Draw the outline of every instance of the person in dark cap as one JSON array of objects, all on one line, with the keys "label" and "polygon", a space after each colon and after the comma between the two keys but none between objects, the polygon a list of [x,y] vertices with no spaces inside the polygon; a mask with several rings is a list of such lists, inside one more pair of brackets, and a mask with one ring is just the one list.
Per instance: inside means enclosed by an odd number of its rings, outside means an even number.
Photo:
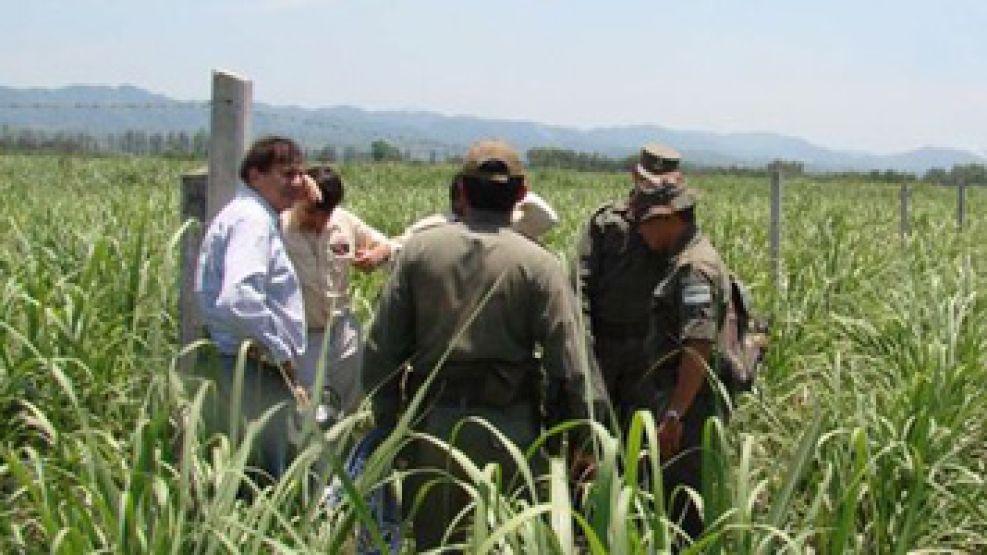
[{"label": "person in dark cap", "polygon": [[[393,272],[384,288],[369,335],[363,368],[363,383],[372,396],[375,424],[393,427],[403,410],[402,397],[410,399],[426,386],[423,414],[415,415],[415,430],[449,441],[453,427],[465,417],[481,417],[524,451],[549,423],[541,415],[547,412],[577,419],[607,412],[605,394],[598,377],[588,366],[576,316],[575,299],[557,259],[544,248],[511,229],[511,213],[528,188],[525,169],[516,151],[505,142],[484,140],[471,146],[455,182],[465,202],[462,220],[425,229],[410,236],[397,258]],[[445,479],[427,491],[418,514],[413,516],[417,551],[438,547],[448,527],[471,500],[461,487]],[[417,439],[403,456],[409,468],[433,472],[414,472],[406,477],[405,511],[411,510],[423,485],[450,470],[455,478],[468,480],[447,451]],[[480,467],[497,462],[506,485],[517,472],[511,456],[492,432],[474,423],[465,423],[454,444]],[[551,400],[561,406],[545,410],[544,383],[549,380],[559,384],[559,394]],[[461,530],[449,537],[461,542]],[[541,349],[540,362],[533,354]]]},{"label": "person in dark cap", "polygon": [[661,144],[653,143],[642,146],[639,156],[639,162],[634,166],[635,183],[638,188],[649,189],[659,186],[678,183],[681,179],[680,164],[682,155],[676,150]]},{"label": "person in dark cap", "polygon": [[592,339],[593,349],[611,401],[617,412],[621,413],[621,404],[645,366],[643,341],[648,325],[648,302],[666,261],[666,255],[649,249],[638,232],[631,208],[632,201],[637,195],[665,184],[677,183],[682,179],[679,171],[680,153],[661,144],[648,144],[641,148],[639,160],[631,172],[633,184],[628,197],[605,203],[592,214],[580,243],[575,276],[580,297],[584,323]]},{"label": "person in dark cap", "polygon": [[703,426],[713,416],[726,417],[724,405],[708,377],[710,370],[718,367],[716,353],[730,292],[730,273],[717,251],[696,225],[694,210],[697,195],[679,180],[675,183],[663,183],[638,192],[633,199],[631,210],[637,230],[647,248],[667,260],[645,305],[649,313],[644,342],[645,370],[622,393],[624,423],[635,410],[653,411],[659,424],[659,442],[663,461],[663,483],[668,514],[679,521],[682,529],[692,539],[698,538],[704,529],[701,512],[681,485],[702,493],[702,460],[715,455],[702,449]]}]

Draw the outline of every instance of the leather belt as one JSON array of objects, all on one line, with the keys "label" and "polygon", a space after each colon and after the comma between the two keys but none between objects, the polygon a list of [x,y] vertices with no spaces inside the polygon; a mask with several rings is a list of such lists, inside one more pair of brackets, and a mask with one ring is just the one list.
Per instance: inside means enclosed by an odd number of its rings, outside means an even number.
[{"label": "leather belt", "polygon": [[610,322],[599,320],[595,320],[592,324],[594,336],[613,337],[643,337],[648,334],[648,321],[624,322]]},{"label": "leather belt", "polygon": [[270,356],[266,349],[254,343],[250,343],[246,353],[246,358],[255,362],[260,369],[268,370],[279,374],[284,381],[285,385],[300,404],[307,404],[308,400],[304,390],[298,388],[297,380],[294,366],[290,360],[283,363],[276,363]]},{"label": "leather belt", "polygon": [[[460,370],[451,372],[449,367],[441,369],[444,375],[437,376],[426,395],[435,403],[448,406],[506,406],[514,404],[536,402],[540,397],[537,366],[533,365],[529,368],[521,366],[516,369],[520,378],[519,382],[511,385],[495,379],[496,368],[481,363],[453,364]],[[427,377],[413,372],[409,378],[407,385],[409,392],[417,391],[423,384]]]},{"label": "leather belt", "polygon": [[491,402],[483,384],[474,382],[468,383],[447,380],[436,384],[436,393],[433,400],[438,404],[448,406],[488,406],[493,407],[532,402],[538,399],[536,387],[521,387],[514,391],[510,399],[506,404]]},{"label": "leather belt", "polygon": [[246,357],[249,359],[263,364],[277,367],[278,366],[268,354],[267,350],[255,343],[251,343],[247,348]]},{"label": "leather belt", "polygon": [[248,348],[246,354],[246,358],[255,362],[261,367],[281,373],[287,379],[294,379],[293,370],[283,364],[279,364],[273,360],[266,349],[253,342]]}]

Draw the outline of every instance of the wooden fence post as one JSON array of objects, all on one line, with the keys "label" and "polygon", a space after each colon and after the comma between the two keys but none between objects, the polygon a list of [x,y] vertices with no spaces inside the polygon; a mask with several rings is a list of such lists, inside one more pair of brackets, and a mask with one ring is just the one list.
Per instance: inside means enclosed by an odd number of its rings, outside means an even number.
[{"label": "wooden fence post", "polygon": [[901,184],[899,193],[900,207],[900,221],[899,232],[902,240],[906,239],[910,232],[910,219],[909,215],[910,201],[910,190],[907,184]]},{"label": "wooden fence post", "polygon": [[782,182],[780,169],[774,169],[771,174],[771,212],[770,235],[770,247],[773,271],[774,284],[776,288],[781,288],[781,234],[782,202],[781,198],[782,194]]}]

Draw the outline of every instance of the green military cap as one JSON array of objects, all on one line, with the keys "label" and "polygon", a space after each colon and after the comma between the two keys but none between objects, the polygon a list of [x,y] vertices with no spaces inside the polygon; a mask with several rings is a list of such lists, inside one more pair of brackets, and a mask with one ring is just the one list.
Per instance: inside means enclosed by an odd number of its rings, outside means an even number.
[{"label": "green military cap", "polygon": [[517,151],[509,144],[500,140],[482,140],[473,144],[467,151],[463,166],[460,172],[460,176],[505,183],[518,179],[523,180],[525,176],[525,168]]},{"label": "green military cap", "polygon": [[676,150],[661,144],[653,143],[644,145],[641,149],[639,161],[635,167],[636,173],[654,185],[660,185],[664,182],[663,175],[678,170],[682,155]]},{"label": "green military cap", "polygon": [[666,216],[693,207],[698,199],[698,192],[680,184],[667,184],[647,191],[638,191],[633,195],[632,204],[634,216],[640,223],[653,217]]}]

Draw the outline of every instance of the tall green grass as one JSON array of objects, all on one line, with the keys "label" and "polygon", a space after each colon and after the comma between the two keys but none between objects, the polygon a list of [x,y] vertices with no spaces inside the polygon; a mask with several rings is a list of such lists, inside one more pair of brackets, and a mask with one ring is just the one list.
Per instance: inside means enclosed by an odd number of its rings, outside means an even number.
[{"label": "tall green grass", "polygon": [[[0,407],[6,423],[0,430],[0,549],[6,552],[334,552],[354,549],[357,528],[367,528],[372,542],[383,545],[364,500],[372,489],[403,481],[411,471],[389,465],[408,441],[441,441],[414,435],[406,418],[379,450],[365,474],[353,481],[341,476],[342,446],[357,438],[366,415],[358,414],[322,434],[310,428],[303,449],[285,480],[247,496],[240,495],[252,435],[263,422],[249,423],[234,441],[206,433],[200,424],[210,409],[210,389],[175,371],[177,345],[178,177],[188,166],[159,160],[1,156],[0,166],[0,304]],[[985,278],[987,191],[969,191],[967,230],[956,232],[952,191],[932,186],[914,187],[912,236],[898,238],[896,189],[874,183],[787,182],[782,284],[773,284],[767,252],[768,186],[755,179],[704,177],[692,182],[704,192],[698,217],[730,265],[751,284],[760,306],[773,319],[772,348],[757,393],[742,399],[730,424],[708,426],[707,439],[723,446],[726,455],[706,471],[718,481],[703,496],[709,534],[686,552],[771,553],[901,553],[913,551],[987,551],[987,306]],[[642,553],[667,550],[679,532],[663,509],[661,481],[643,479],[641,467],[659,475],[655,420],[642,412],[624,437],[594,425],[600,468],[590,487],[575,492],[566,476],[569,461],[553,458],[546,476],[503,477],[495,467],[479,467],[449,446],[465,477],[459,484],[476,500],[461,520],[470,527],[462,549],[472,552]],[[374,226],[395,234],[416,218],[445,208],[450,167],[346,166],[347,204]],[[589,213],[599,204],[627,193],[626,175],[535,171],[531,185],[559,210],[563,222],[548,236],[547,247],[568,256]],[[368,319],[382,275],[356,278],[357,313]],[[321,505],[322,484],[339,477],[347,494],[339,507]],[[534,452],[512,451],[523,469]],[[546,432],[546,437],[586,423],[570,423]]]}]

